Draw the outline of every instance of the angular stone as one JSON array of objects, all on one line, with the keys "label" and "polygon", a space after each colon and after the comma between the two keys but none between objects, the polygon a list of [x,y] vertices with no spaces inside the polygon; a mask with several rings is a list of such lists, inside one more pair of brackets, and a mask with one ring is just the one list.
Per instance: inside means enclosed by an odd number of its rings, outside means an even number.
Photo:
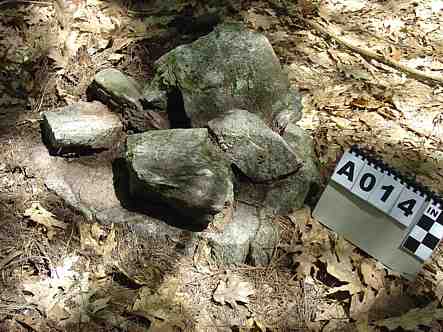
[{"label": "angular stone", "polygon": [[208,240],[208,243],[211,249],[211,254],[218,263],[231,264],[240,264],[245,262],[248,255],[251,241],[254,237],[259,226],[259,220],[256,209],[254,207],[243,204],[238,204],[235,209],[233,217],[231,222],[226,224],[222,232],[216,233],[202,233],[200,236]]},{"label": "angular stone", "polygon": [[42,130],[45,142],[52,153],[61,154],[72,152],[81,153],[85,152],[89,153],[93,150],[110,149],[120,139],[123,127],[118,115],[109,111],[107,107],[98,102],[89,103],[87,102],[80,102],[64,107],[55,112],[43,112]]},{"label": "angular stone", "polygon": [[230,169],[223,157],[219,155],[210,142],[207,129],[175,129],[171,130],[151,131],[140,134],[130,135],[127,140],[126,159],[129,170],[129,189],[132,196],[138,199],[144,200],[147,204],[156,202],[166,204],[185,216],[206,220],[223,209],[233,197],[233,188]]},{"label": "angular stone", "polygon": [[265,188],[261,189],[265,192],[265,197],[262,203],[267,212],[276,215],[286,215],[302,207],[303,207],[305,200],[310,189],[310,179],[307,177],[302,168],[298,173],[263,186]]},{"label": "angular stone", "polygon": [[208,127],[215,137],[220,147],[231,162],[235,165],[250,179],[255,182],[261,182],[275,180],[289,175],[296,172],[301,166],[300,162],[289,146],[278,134],[273,131],[256,115],[244,110],[233,109],[227,112],[209,122]]},{"label": "angular stone", "polygon": [[241,203],[237,203],[231,221],[225,224],[221,232],[205,232],[199,233],[199,237],[205,239],[211,249],[211,255],[217,263],[228,264],[242,264],[246,262],[249,257],[253,265],[267,265],[270,261],[274,249],[278,242],[279,229],[277,225],[272,222],[272,218],[264,216],[260,210],[253,206]]},{"label": "angular stone", "polygon": [[93,83],[97,85],[96,88],[104,90],[96,92],[102,92],[106,95],[102,96],[104,97],[118,100],[117,103],[124,101],[129,102],[137,102],[142,90],[141,86],[132,78],[126,75],[120,71],[114,68],[110,68],[102,70],[95,75]]},{"label": "angular stone", "polygon": [[269,42],[264,35],[250,31],[237,24],[224,24],[219,26],[211,33],[190,44],[180,46],[161,57],[156,63],[156,75],[154,80],[160,86],[167,90],[175,88],[179,89],[183,97],[184,109],[193,127],[203,127],[211,120],[223,112],[234,108],[245,109],[260,116],[266,123],[270,124],[276,115],[283,111],[293,112],[292,121],[298,121],[301,117],[301,99],[297,92],[291,88],[287,74],[283,72],[280,63]]},{"label": "angular stone", "polygon": [[267,266],[271,262],[272,256],[279,241],[280,237],[280,228],[278,224],[274,222],[272,216],[261,217],[261,221],[257,231],[250,245],[250,250],[249,254],[250,264],[257,266]]},{"label": "angular stone", "polygon": [[295,154],[297,159],[302,161],[303,165],[297,174],[291,176],[273,183],[268,186],[263,204],[269,207],[271,211],[277,214],[285,215],[292,211],[303,207],[309,192],[319,185],[320,179],[319,171],[315,161],[314,144],[310,135],[302,128],[294,124],[289,123],[284,132],[283,137],[290,146],[292,150]]},{"label": "angular stone", "polygon": [[282,137],[289,145],[294,152],[298,159],[303,161],[303,165],[302,170],[311,183],[320,183],[320,176],[318,167],[316,161],[317,159],[315,155],[314,148],[314,142],[311,136],[302,128],[296,124],[290,123],[286,128],[284,132]]},{"label": "angular stone", "polygon": [[[101,71],[97,73],[87,92],[89,99],[95,99],[100,101],[107,105],[113,110],[122,114],[126,128],[137,132],[141,132],[152,129],[164,129],[169,128],[169,124],[166,109],[166,95],[164,91],[148,91],[146,98],[141,98],[141,87],[134,79],[126,75],[117,69],[110,68]],[[156,107],[144,108],[145,101]]]}]

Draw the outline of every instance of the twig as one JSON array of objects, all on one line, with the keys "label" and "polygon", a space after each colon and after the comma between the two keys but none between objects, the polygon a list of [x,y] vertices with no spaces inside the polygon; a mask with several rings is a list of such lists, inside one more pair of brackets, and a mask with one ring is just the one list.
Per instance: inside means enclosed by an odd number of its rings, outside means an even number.
[{"label": "twig", "polygon": [[21,255],[24,252],[20,251],[14,251],[6,257],[1,260],[0,263],[0,270],[1,270],[5,267],[12,261],[17,257]]},{"label": "twig", "polygon": [[18,4],[22,3],[27,4],[33,4],[45,6],[51,6],[54,4],[51,2],[38,1],[26,0],[3,0],[5,1],[0,1],[0,6],[4,5],[13,4]]},{"label": "twig", "polygon": [[406,66],[396,61],[391,58],[383,56],[372,51],[371,50],[354,45],[350,42],[332,32],[318,23],[312,20],[306,19],[301,19],[305,22],[319,32],[327,35],[331,38],[335,40],[342,45],[359,54],[365,57],[374,59],[379,62],[389,66],[413,76],[423,79],[432,81],[437,82],[443,85],[443,76],[435,75],[422,71]]}]

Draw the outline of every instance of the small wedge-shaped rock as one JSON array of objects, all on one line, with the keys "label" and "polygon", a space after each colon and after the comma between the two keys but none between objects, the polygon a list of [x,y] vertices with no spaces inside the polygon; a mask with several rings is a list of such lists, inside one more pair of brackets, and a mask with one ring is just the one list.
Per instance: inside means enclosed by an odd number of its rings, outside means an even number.
[{"label": "small wedge-shaped rock", "polygon": [[44,112],[42,125],[44,140],[52,154],[61,154],[73,152],[81,154],[83,153],[89,153],[93,150],[97,150],[108,149],[114,146],[121,136],[123,126],[117,114],[113,113],[104,105],[98,102],[80,102],[64,107],[57,111],[53,112]]},{"label": "small wedge-shaped rock", "polygon": [[108,68],[97,73],[87,91],[89,99],[101,101],[113,110],[122,113],[126,128],[137,132],[141,132],[152,129],[164,129],[169,128],[169,123],[166,111],[167,103],[166,96],[166,92],[157,90],[151,88],[141,99],[141,88],[137,81],[118,70],[113,68]]},{"label": "small wedge-shaped rock", "polygon": [[208,127],[215,137],[220,147],[224,152],[230,161],[240,169],[247,177],[256,182],[261,182],[275,180],[296,173],[302,165],[290,147],[278,134],[273,131],[256,115],[244,110],[235,109],[228,112],[208,123]]},{"label": "small wedge-shaped rock", "polygon": [[173,208],[182,215],[206,220],[223,209],[226,203],[233,199],[233,188],[230,170],[223,157],[216,152],[210,141],[207,129],[174,129],[170,130],[151,131],[140,134],[130,135],[127,140],[126,153],[126,159],[129,171],[129,191],[134,198],[144,200],[146,205],[153,204],[157,202],[163,203]]}]

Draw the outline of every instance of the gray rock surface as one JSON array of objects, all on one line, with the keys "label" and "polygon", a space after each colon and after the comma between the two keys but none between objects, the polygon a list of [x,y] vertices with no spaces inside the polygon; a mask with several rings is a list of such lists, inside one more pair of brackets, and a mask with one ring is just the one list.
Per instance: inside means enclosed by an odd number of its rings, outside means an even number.
[{"label": "gray rock surface", "polygon": [[81,153],[99,149],[107,149],[111,147],[120,139],[123,127],[118,115],[109,111],[107,107],[98,102],[89,103],[87,102],[80,102],[64,107],[54,112],[44,112],[42,124],[44,139],[49,148],[53,153],[58,154],[73,152]]},{"label": "gray rock surface", "polygon": [[294,114],[292,121],[300,120],[302,107],[300,97],[290,86],[287,74],[282,71],[279,61],[270,44],[264,35],[250,31],[237,24],[224,24],[218,26],[214,31],[190,44],[180,46],[161,57],[156,63],[156,75],[153,81],[167,90],[178,88],[182,93],[185,111],[193,127],[202,127],[211,120],[222,112],[232,109],[246,109],[258,115],[270,124],[275,116],[283,111],[292,110]]},{"label": "gray rock surface", "polygon": [[310,182],[315,183],[319,183],[320,179],[319,169],[316,163],[316,158],[314,150],[314,142],[311,136],[302,128],[296,124],[290,123],[286,128],[283,134],[283,139],[287,142],[294,152],[298,159],[303,161],[303,166],[301,170],[304,175],[308,178]]},{"label": "gray rock surface", "polygon": [[236,199],[253,204],[270,214],[285,215],[296,209],[303,207],[307,197],[313,187],[319,184],[320,179],[318,167],[315,162],[313,140],[305,130],[294,124],[288,124],[283,135],[284,140],[287,142],[296,159],[302,162],[302,167],[295,173],[270,181],[262,183],[255,183],[243,178],[237,178],[235,186],[236,190]]},{"label": "gray rock surface", "polygon": [[245,110],[239,110],[235,109],[227,112],[209,122],[208,127],[210,131],[215,137],[218,144],[229,160],[235,165],[250,179],[255,182],[261,182],[275,180],[297,172],[301,165],[300,162],[288,144],[278,134],[273,131],[257,116]]},{"label": "gray rock surface", "polygon": [[275,222],[273,220],[272,216],[267,215],[261,211],[262,215],[260,219],[261,221],[253,239],[250,244],[249,258],[250,262],[248,262],[254,266],[266,266],[270,263],[276,247],[279,241],[279,237],[281,232],[280,226]]},{"label": "gray rock surface", "polygon": [[235,208],[232,220],[225,224],[222,232],[203,232],[199,234],[199,237],[207,240],[208,244],[211,249],[211,254],[216,262],[226,264],[244,264],[249,256],[254,263],[261,265],[268,265],[273,251],[278,241],[278,226],[272,222],[272,218],[266,218],[260,217],[260,213],[258,209],[252,206],[246,204],[238,203]]},{"label": "gray rock surface", "polygon": [[[126,129],[141,132],[152,129],[162,129],[169,128],[169,123],[166,111],[166,95],[165,91],[151,90],[146,93],[146,98],[141,97],[142,88],[135,80],[116,69],[110,68],[101,71],[96,74],[92,83],[88,88],[88,98],[98,100],[109,106],[113,110],[122,114]],[[152,107],[144,108],[145,102]]]},{"label": "gray rock surface", "polygon": [[259,218],[258,211],[254,206],[238,203],[232,218],[227,218],[222,232],[212,227],[202,232],[192,233],[177,226],[190,224],[190,219],[176,220],[174,226],[170,221],[160,216],[155,216],[125,208],[120,195],[116,186],[116,172],[111,161],[115,159],[115,155],[107,152],[99,156],[84,157],[70,161],[60,157],[51,157],[45,147],[41,145],[31,150],[29,161],[42,177],[47,187],[65,200],[68,205],[80,212],[90,221],[95,221],[105,224],[113,223],[126,225],[143,240],[173,241],[183,247],[185,255],[193,255],[197,242],[202,239],[208,242],[211,249],[211,254],[219,263],[228,264],[239,264],[244,263],[249,255],[253,263],[264,265],[268,264],[274,248],[277,243],[276,233],[278,228],[271,218]]},{"label": "gray rock surface", "polygon": [[319,184],[320,180],[319,171],[315,161],[314,147],[312,138],[304,129],[294,124],[289,123],[284,132],[283,137],[295,154],[297,159],[303,161],[303,165],[298,173],[268,185],[263,203],[271,212],[284,215],[303,206],[308,194],[312,187]]},{"label": "gray rock surface", "polygon": [[245,262],[249,252],[251,240],[254,238],[259,226],[259,219],[255,208],[244,204],[238,204],[235,209],[232,221],[225,225],[222,232],[218,233],[202,233],[200,236],[208,240],[208,244],[211,249],[211,254],[217,263],[218,262],[228,264],[240,264]]},{"label": "gray rock surface", "polygon": [[185,216],[199,217],[205,219],[221,211],[232,200],[233,194],[231,175],[229,167],[223,158],[211,145],[207,129],[175,129],[171,130],[151,131],[140,134],[130,135],[127,140],[126,159],[129,170],[129,187],[131,195],[136,198],[154,202],[164,203],[175,209]]}]

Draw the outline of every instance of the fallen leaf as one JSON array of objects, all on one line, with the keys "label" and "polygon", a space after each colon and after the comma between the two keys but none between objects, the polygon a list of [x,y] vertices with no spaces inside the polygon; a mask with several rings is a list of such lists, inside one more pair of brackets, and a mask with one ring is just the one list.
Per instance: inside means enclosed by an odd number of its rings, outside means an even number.
[{"label": "fallen leaf", "polygon": [[112,253],[116,246],[117,245],[115,237],[116,235],[114,226],[112,225],[110,231],[105,231],[100,224],[96,223],[92,224],[85,223],[81,223],[79,226],[81,249],[86,251],[91,250],[97,254],[103,256],[107,259],[111,261],[110,263],[114,263],[114,259]]},{"label": "fallen leaf", "polygon": [[151,321],[158,320],[161,322],[166,322],[170,325],[181,327],[184,330],[184,319],[182,314],[183,310],[182,305],[183,299],[182,295],[178,292],[179,283],[178,279],[172,277],[165,280],[158,289],[154,290],[148,287],[143,287],[139,290],[137,298],[133,304],[132,311],[137,312]]},{"label": "fallen leaf", "polygon": [[59,228],[64,229],[68,228],[66,224],[56,219],[52,213],[48,211],[44,208],[37,202],[32,203],[31,207],[24,211],[24,216],[29,218],[33,221],[45,227],[47,232],[48,239],[50,240],[54,237],[55,233],[54,228]]},{"label": "fallen leaf", "polygon": [[436,303],[432,303],[424,308],[416,308],[409,311],[403,315],[396,317],[386,319],[375,322],[376,326],[382,326],[392,330],[399,328],[406,330],[415,330],[419,325],[430,326],[433,321],[443,319],[443,309],[436,308]]},{"label": "fallen leaf", "polygon": [[330,118],[335,124],[336,122],[337,127],[342,129],[346,129],[350,127],[352,122],[350,120],[338,117],[330,116]]},{"label": "fallen leaf", "polygon": [[157,319],[153,319],[149,321],[151,322],[151,324],[148,330],[148,332],[176,332],[177,330],[176,326],[169,323],[168,322]]},{"label": "fallen leaf", "polygon": [[376,298],[374,291],[370,289],[366,289],[363,294],[354,294],[351,299],[350,309],[349,310],[349,314],[352,319],[358,320],[362,318],[367,317],[370,310],[373,305],[374,305]]},{"label": "fallen leaf", "polygon": [[234,276],[228,278],[227,283],[221,279],[213,295],[213,299],[217,302],[223,305],[227,302],[231,305],[232,309],[236,307],[236,302],[249,303],[248,296],[254,294],[254,290],[252,286],[249,282],[241,281],[241,279]]},{"label": "fallen leaf", "polygon": [[363,282],[370,287],[371,287],[376,290],[378,290],[384,286],[384,282],[385,272],[386,271],[378,269],[376,265],[373,261],[369,259],[365,259],[361,264],[360,267],[360,271],[363,278]]},{"label": "fallen leaf", "polygon": [[336,263],[329,261],[327,263],[327,272],[342,282],[348,283],[340,287],[331,288],[329,291],[330,294],[340,291],[348,291],[352,295],[361,292],[364,288],[358,276],[358,274],[354,272],[341,263]]},{"label": "fallen leaf", "polygon": [[342,304],[338,302],[333,302],[329,303],[325,302],[321,302],[316,306],[315,311],[315,321],[321,321],[337,319],[345,319],[348,317],[347,316]]}]

